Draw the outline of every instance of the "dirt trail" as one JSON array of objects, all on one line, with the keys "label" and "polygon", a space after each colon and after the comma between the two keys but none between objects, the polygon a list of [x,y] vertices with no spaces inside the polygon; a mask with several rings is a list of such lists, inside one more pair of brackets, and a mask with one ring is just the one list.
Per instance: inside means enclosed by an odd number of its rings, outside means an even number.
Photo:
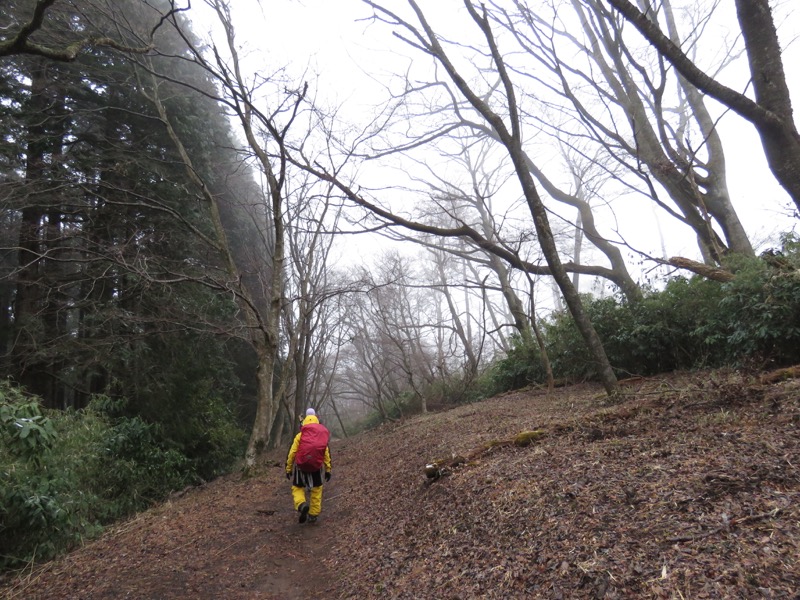
[{"label": "dirt trail", "polygon": [[[206,484],[120,525],[70,555],[0,587],[0,597],[41,600],[158,599],[226,600],[346,598],[407,599],[475,598],[499,600],[541,598],[641,599],[798,598],[800,571],[800,379],[765,379],[735,371],[673,374],[627,382],[624,396],[609,404],[598,385],[580,385],[554,391],[523,390],[438,413],[416,416],[332,444],[333,480],[325,486],[322,517],[316,525],[298,524],[279,454],[263,477],[247,480],[234,475]],[[438,458],[451,466],[439,480],[426,481],[421,467]],[[524,447],[510,443],[521,431],[542,431],[536,442]]]},{"label": "dirt trail", "polygon": [[1,591],[6,599],[43,600],[74,599],[91,600],[128,598],[162,600],[181,598],[272,599],[288,600],[324,597],[333,580],[323,565],[335,538],[342,505],[335,478],[325,486],[322,515],[317,523],[300,525],[293,510],[289,485],[283,477],[281,467],[275,466],[263,477],[245,480],[236,475],[222,478],[187,493],[110,530],[100,538],[64,558],[34,570]]}]

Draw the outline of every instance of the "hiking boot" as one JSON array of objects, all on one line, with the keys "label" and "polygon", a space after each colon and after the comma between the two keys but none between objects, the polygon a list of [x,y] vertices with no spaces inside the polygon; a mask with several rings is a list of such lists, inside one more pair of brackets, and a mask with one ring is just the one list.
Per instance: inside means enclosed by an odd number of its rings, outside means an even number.
[{"label": "hiking boot", "polygon": [[298,507],[299,515],[299,523],[305,523],[308,517],[309,507],[310,509],[308,502],[304,502]]},{"label": "hiking boot", "polygon": [[311,523],[316,523],[318,517],[315,515],[309,515],[308,518],[308,522]]}]

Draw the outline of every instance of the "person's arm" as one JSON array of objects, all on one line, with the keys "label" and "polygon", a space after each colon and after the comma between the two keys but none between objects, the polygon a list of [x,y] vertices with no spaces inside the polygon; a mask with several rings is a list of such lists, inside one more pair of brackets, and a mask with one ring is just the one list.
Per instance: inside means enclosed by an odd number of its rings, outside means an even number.
[{"label": "person's arm", "polygon": [[324,458],[325,471],[327,476],[326,479],[329,479],[332,468],[331,456],[330,455],[329,447],[326,447]]},{"label": "person's arm", "polygon": [[295,456],[298,449],[301,436],[301,433],[297,433],[295,437],[292,445],[289,451],[286,462],[285,470],[287,474],[291,474],[292,470]]}]

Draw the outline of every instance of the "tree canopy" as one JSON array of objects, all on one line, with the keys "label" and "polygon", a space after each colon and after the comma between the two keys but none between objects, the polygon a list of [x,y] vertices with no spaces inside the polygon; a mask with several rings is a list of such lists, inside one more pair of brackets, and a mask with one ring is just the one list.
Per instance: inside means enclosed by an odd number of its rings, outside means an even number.
[{"label": "tree canopy", "polygon": [[[285,445],[309,405],[341,437],[378,423],[523,387],[596,380],[613,397],[622,378],[704,367],[760,368],[800,363],[800,244],[796,235],[798,153],[785,23],[767,0],[726,3],[605,0],[456,1],[364,0],[347,5],[362,28],[364,86],[333,102],[324,77],[286,57],[276,63],[277,32],[254,39],[248,23],[268,14],[225,0],[180,5],[170,0],[10,0],[0,38],[0,375],[0,504],[3,508],[1,568],[56,554],[110,522],[180,489],[242,466],[246,475],[264,467],[268,449]],[[781,189],[774,198],[741,196],[729,163],[740,142],[728,127],[733,118],[756,130],[762,143],[747,150],[762,158]],[[768,240],[741,214],[767,200],[779,209]],[[725,24],[731,38],[709,36]],[[284,33],[307,23],[282,23]]]}]

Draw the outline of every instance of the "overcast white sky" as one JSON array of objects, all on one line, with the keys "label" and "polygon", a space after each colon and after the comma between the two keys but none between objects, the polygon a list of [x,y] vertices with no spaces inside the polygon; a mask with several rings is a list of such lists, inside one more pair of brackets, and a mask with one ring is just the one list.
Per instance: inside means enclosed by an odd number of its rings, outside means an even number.
[{"label": "overcast white sky", "polygon": [[[382,88],[390,73],[406,66],[407,60],[399,59],[389,50],[403,47],[390,37],[387,28],[356,20],[370,15],[369,7],[356,0],[236,0],[237,36],[245,47],[260,54],[267,71],[279,65],[289,65],[298,75],[306,70],[319,76],[309,78],[318,91],[318,97],[344,108],[343,115],[355,119],[365,114],[383,94]],[[761,245],[781,231],[789,230],[797,224],[787,211],[789,200],[767,169],[759,139],[752,127],[730,112],[722,118],[719,125],[728,163],[728,182],[734,205],[755,245]],[[781,0],[773,3],[779,18],[781,40],[786,50],[785,61],[795,103],[800,103],[800,45],[797,39],[800,23],[800,4],[797,0]],[[463,4],[460,0],[421,0],[421,6],[431,17],[451,26]],[[668,253],[697,257],[696,244],[670,225],[665,217]],[[625,236],[636,241],[637,234],[644,234],[637,242],[648,246],[647,251],[659,254],[652,226],[642,228],[641,223]],[[732,0],[722,0],[723,10],[728,10],[730,19],[734,18]],[[652,220],[651,210],[636,217],[641,222]],[[404,2],[392,0],[392,6],[403,6]],[[719,30],[711,30],[707,36],[721,34]],[[203,26],[196,23],[198,34]]]}]

